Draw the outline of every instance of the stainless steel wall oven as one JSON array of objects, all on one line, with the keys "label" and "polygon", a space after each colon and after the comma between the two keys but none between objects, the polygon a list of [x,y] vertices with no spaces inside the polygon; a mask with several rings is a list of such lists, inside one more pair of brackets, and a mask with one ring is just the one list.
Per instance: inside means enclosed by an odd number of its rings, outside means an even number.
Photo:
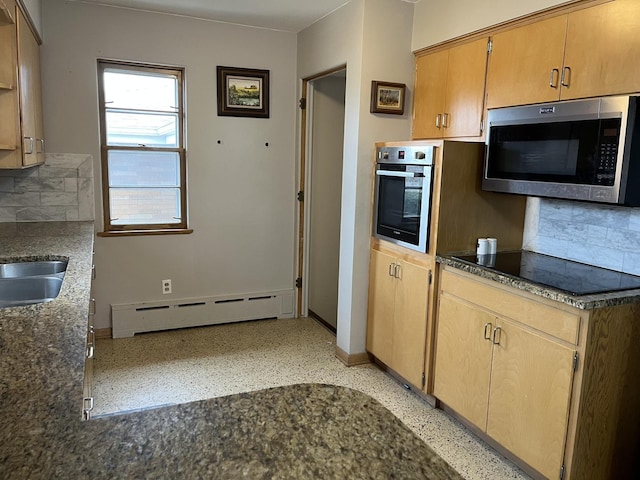
[{"label": "stainless steel wall oven", "polygon": [[373,232],[373,236],[423,253],[428,250],[432,183],[435,146],[383,146],[376,149],[376,159]]}]

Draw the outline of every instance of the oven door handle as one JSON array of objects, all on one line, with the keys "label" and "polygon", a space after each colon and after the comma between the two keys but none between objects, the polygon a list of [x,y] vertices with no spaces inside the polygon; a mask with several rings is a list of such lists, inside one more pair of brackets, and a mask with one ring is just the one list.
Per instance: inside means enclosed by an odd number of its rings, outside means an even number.
[{"label": "oven door handle", "polygon": [[376,175],[381,176],[398,177],[409,178],[424,177],[424,173],[414,172],[388,171],[390,170],[376,170]]}]

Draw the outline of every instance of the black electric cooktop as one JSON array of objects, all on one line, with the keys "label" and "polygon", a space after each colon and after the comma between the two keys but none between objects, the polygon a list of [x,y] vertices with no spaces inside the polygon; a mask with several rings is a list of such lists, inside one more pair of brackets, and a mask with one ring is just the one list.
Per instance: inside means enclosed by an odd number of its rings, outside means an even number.
[{"label": "black electric cooktop", "polygon": [[478,256],[474,255],[452,256],[454,258],[501,273],[520,278],[574,295],[583,295],[612,292],[634,289],[640,289],[640,276],[632,275],[542,254],[526,251],[514,251],[512,252],[500,252],[494,255],[488,255]]}]

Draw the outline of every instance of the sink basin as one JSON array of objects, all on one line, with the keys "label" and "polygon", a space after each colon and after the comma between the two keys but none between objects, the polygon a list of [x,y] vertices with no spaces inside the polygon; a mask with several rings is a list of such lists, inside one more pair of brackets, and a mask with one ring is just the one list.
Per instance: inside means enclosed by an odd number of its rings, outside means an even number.
[{"label": "sink basin", "polygon": [[61,276],[66,270],[68,262],[60,260],[49,260],[47,261],[31,261],[19,262],[0,264],[0,279],[7,278],[28,277],[33,276],[52,275]]},{"label": "sink basin", "polygon": [[63,279],[59,276],[30,276],[28,277],[0,278],[0,308],[33,304],[38,303],[43,303],[55,299],[59,293],[61,288]]},{"label": "sink basin", "polygon": [[60,291],[68,262],[67,260],[39,260],[31,261],[4,263],[0,264],[0,308],[20,306],[47,302],[56,298]]}]

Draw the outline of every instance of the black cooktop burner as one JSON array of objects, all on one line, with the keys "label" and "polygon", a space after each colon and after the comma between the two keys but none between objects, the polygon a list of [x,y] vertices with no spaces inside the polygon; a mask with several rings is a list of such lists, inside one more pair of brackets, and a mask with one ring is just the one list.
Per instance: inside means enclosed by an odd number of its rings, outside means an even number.
[{"label": "black cooktop burner", "polygon": [[612,292],[633,289],[640,289],[640,277],[542,254],[526,251],[516,251],[512,252],[500,252],[495,255],[475,256],[477,255],[454,256],[454,258],[470,263],[483,266],[488,269],[509,275],[526,279],[532,282],[560,290],[573,295],[582,295]]}]

